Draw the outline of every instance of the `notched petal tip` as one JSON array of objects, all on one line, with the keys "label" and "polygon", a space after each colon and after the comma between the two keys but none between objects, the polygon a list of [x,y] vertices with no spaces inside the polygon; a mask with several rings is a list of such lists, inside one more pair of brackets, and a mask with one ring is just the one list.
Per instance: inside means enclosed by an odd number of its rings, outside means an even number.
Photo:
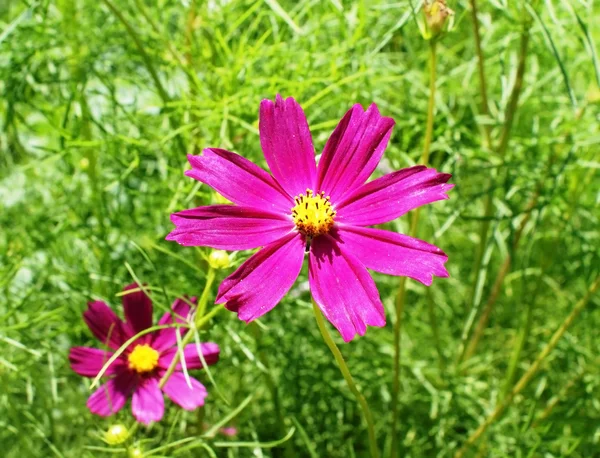
[{"label": "notched petal tip", "polygon": [[379,121],[383,122],[386,130],[391,129],[395,124],[395,120],[390,117],[382,116],[378,108],[377,104],[373,101],[365,112],[367,114],[373,114]]},{"label": "notched petal tip", "polygon": [[448,271],[444,265],[443,268],[442,266],[443,271],[440,271],[439,274],[436,274],[437,277],[442,278],[446,278],[450,277],[450,275]]},{"label": "notched petal tip", "polygon": [[265,98],[266,99],[262,99],[259,106],[259,109],[262,113],[263,109],[273,109],[274,105],[275,107],[275,103],[273,100]]},{"label": "notched petal tip", "polygon": [[[202,156],[198,155],[187,154],[186,157],[190,166],[194,168],[199,160],[200,160]],[[189,172],[189,170],[188,169],[185,173]]]},{"label": "notched petal tip", "polygon": [[254,321],[258,317],[253,314],[248,312],[249,311],[244,312],[243,302],[239,300],[239,296],[225,297],[228,292],[218,293],[218,295],[215,304],[224,304],[225,309],[226,309],[237,314],[238,319],[246,324],[249,324]]},{"label": "notched petal tip", "polygon": [[358,336],[363,337],[366,333],[369,327],[374,327],[381,328],[386,326],[386,321],[385,316],[380,316],[381,320],[378,319],[373,321],[369,320],[365,322],[365,329],[359,329],[355,328],[353,333],[344,332],[340,331],[340,335],[345,343],[348,343],[355,339],[357,335]]},{"label": "notched petal tip", "polygon": [[440,189],[442,190],[444,196],[444,200],[446,200],[450,198],[450,197],[447,193],[456,186],[454,183],[448,183],[440,185]]}]

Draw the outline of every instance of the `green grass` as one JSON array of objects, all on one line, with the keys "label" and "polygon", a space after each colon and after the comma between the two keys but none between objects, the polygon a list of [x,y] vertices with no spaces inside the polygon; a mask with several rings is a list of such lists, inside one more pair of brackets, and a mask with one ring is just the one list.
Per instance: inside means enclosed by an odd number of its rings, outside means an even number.
[{"label": "green grass", "polygon": [[[264,166],[257,133],[258,102],[279,93],[296,98],[305,107],[318,153],[337,122],[352,104],[376,102],[384,115],[395,117],[396,127],[380,173],[412,165],[421,157],[427,114],[429,45],[420,35],[408,1],[176,1],[4,0],[0,5],[0,448],[6,458],[126,456],[125,448],[106,446],[99,437],[114,422],[133,424],[128,405],[112,420],[92,416],[85,407],[90,383],[70,371],[66,354],[72,345],[96,345],[80,316],[91,297],[119,306],[118,292],[134,275],[154,289],[156,315],[180,294],[200,294],[204,286],[206,252],[163,241],[170,229],[169,212],[215,201],[213,191],[182,175],[187,166],[185,155],[211,145],[231,149]],[[594,0],[478,2],[490,114],[483,114],[469,1],[448,2],[456,12],[454,29],[439,41],[436,110],[430,164],[453,175],[451,198],[421,210],[418,236],[439,245],[449,256],[450,279],[436,279],[430,290],[409,279],[403,323],[399,425],[402,457],[451,457],[527,369],[599,274],[600,132],[598,48],[600,13]],[[152,456],[210,456],[209,447],[219,456],[368,457],[367,431],[360,412],[316,326],[303,273],[293,292],[257,325],[246,326],[230,312],[220,312],[200,336],[220,344],[223,358],[211,371],[216,388],[203,373],[197,374],[211,391],[205,408],[189,414],[169,404],[162,423],[137,429],[127,446],[137,443]],[[593,457],[600,451],[599,298],[593,297],[530,382],[466,455],[486,457]],[[345,345],[336,339],[354,377],[371,408],[383,457],[390,453],[394,305],[399,279],[375,274],[389,324]],[[473,356],[458,365],[464,329],[473,333],[507,255],[512,261]],[[505,133],[523,29],[531,28],[525,68],[512,127]],[[238,444],[222,437],[203,440],[201,424],[216,425],[222,420],[239,428]],[[441,355],[436,349],[428,301],[433,301]],[[385,226],[406,234],[410,216]],[[474,287],[479,247],[483,247],[480,287]],[[484,241],[480,239],[482,222],[490,222]],[[285,442],[279,441],[294,427],[294,434]],[[493,143],[485,146],[486,128]],[[498,146],[507,134],[505,152]],[[218,282],[232,269],[218,273]]]}]

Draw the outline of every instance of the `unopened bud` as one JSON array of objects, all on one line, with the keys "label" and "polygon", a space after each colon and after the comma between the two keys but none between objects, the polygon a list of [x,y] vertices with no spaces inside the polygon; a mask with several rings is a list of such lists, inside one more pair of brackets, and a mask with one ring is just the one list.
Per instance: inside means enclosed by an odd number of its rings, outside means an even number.
[{"label": "unopened bud", "polygon": [[220,250],[213,250],[210,254],[208,260],[209,265],[214,269],[224,269],[230,266],[230,260],[229,255],[226,251]]},{"label": "unopened bud", "polygon": [[105,441],[110,445],[117,445],[122,443],[126,441],[129,437],[129,433],[127,429],[124,425],[120,424],[114,424],[105,432],[104,437]]},{"label": "unopened bud", "polygon": [[129,458],[143,458],[144,456],[142,449],[139,447],[135,446],[135,447],[130,448],[128,452]]},{"label": "unopened bud", "polygon": [[423,9],[428,28],[432,37],[435,37],[443,31],[449,17],[454,16],[454,11],[447,7],[446,0],[426,0],[423,5]]}]

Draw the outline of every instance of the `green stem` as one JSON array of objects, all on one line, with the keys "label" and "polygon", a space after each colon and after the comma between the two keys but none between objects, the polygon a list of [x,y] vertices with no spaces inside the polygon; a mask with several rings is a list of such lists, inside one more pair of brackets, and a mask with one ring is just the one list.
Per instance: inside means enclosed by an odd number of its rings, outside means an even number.
[{"label": "green stem", "polygon": [[[207,302],[215,276],[214,268],[210,267],[207,273],[206,282],[203,291],[199,300],[194,320],[194,325],[195,329],[199,329],[204,323],[218,312],[222,308],[220,307],[216,308],[204,318],[204,314]],[[180,360],[181,352],[178,351],[172,361],[170,365],[158,385],[162,388],[166,383],[175,370],[175,368]],[[190,329],[182,339],[180,347],[182,350],[187,344],[191,342],[194,337],[194,332]]]},{"label": "green stem", "polygon": [[332,338],[326,326],[323,316],[314,299],[312,299],[313,309],[318,327],[325,342],[331,351],[350,390],[356,398],[363,412],[367,424],[369,440],[370,454],[372,458],[379,458],[379,450],[377,444],[373,419],[372,415],[365,397],[361,394],[356,385],[345,361],[339,349]]},{"label": "green stem", "polygon": [[[515,80],[504,115],[504,121],[498,145],[495,151],[501,159],[505,154],[512,129],[514,119],[521,93],[523,82],[528,46],[530,35],[530,27],[531,21],[527,21],[523,25],[520,41],[519,58]],[[477,295],[480,285],[484,280],[485,269],[483,265],[483,258],[486,248],[490,223],[494,210],[492,190],[487,195],[485,203],[484,217],[482,221],[479,237],[479,244],[474,269],[475,275],[475,279],[471,293],[470,302],[470,311],[476,311],[479,305],[479,299]],[[458,363],[464,361],[467,349],[467,340],[470,335],[474,320],[469,319],[462,334],[458,355]],[[469,318],[474,317],[474,313],[470,313]],[[496,179],[492,177],[492,183]]]},{"label": "green stem", "polygon": [[198,323],[204,316],[208,300],[208,296],[210,293],[212,285],[215,279],[215,269],[209,266],[205,281],[205,286],[200,298],[198,304],[197,310],[195,316],[195,324],[197,325]]},{"label": "green stem", "polygon": [[498,405],[494,410],[469,437],[460,449],[455,453],[454,458],[462,458],[470,447],[484,434],[492,423],[499,418],[507,407],[511,404],[514,399],[529,383],[539,370],[542,364],[548,356],[554,349],[563,335],[587,304],[592,296],[600,286],[600,276],[597,277],[588,290],[587,294],[576,304],[572,311],[565,319],[561,325],[555,332],[550,340],[527,371],[502,401]]},{"label": "green stem", "polygon": [[[476,51],[477,56],[481,101],[481,113],[489,117],[489,109],[487,93],[487,86],[485,72],[485,64],[481,42],[476,0],[471,0],[471,9]],[[484,146],[488,149],[491,145],[491,134],[489,124],[483,124],[484,142]]]},{"label": "green stem", "polygon": [[428,164],[429,160],[430,146],[432,141],[435,103],[436,81],[437,40],[433,39],[429,41],[430,47],[429,78],[429,94],[426,129],[422,155],[420,159],[419,163],[424,165]]},{"label": "green stem", "polygon": [[533,297],[527,301],[527,307],[524,321],[510,359],[505,378],[504,387],[499,398],[501,399],[505,397],[513,385],[514,380],[523,349],[530,333],[533,316],[534,304],[540,287],[542,283],[542,279],[538,278]]},{"label": "green stem", "polygon": [[497,152],[500,157],[504,156],[507,148],[513,125],[516,112],[522,89],[525,71],[526,60],[530,35],[530,29],[531,21],[527,21],[523,26],[523,28],[520,39],[519,59],[518,63],[516,76],[514,84],[504,116],[504,123],[498,147]]},{"label": "green stem", "polygon": [[[393,380],[391,401],[392,421],[392,428],[391,430],[392,440],[390,457],[395,458],[398,456],[398,428],[399,400],[401,369],[400,358],[401,360],[401,333],[402,319],[405,301],[406,291],[406,277],[401,277],[399,284],[398,292],[396,299],[394,330],[394,359],[393,368],[394,376]],[[422,154],[419,163],[423,165],[427,165],[429,160],[430,148],[433,135],[433,128],[435,105],[436,77],[437,41],[433,38],[429,43],[430,47],[429,64],[429,95],[426,128]],[[409,233],[413,238],[416,233],[421,209],[417,208],[412,214]]]}]

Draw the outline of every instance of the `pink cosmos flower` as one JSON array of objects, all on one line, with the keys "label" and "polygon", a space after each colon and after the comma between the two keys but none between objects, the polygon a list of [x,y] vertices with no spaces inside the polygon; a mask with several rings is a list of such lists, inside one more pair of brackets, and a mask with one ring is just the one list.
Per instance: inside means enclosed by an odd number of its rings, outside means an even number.
[{"label": "pink cosmos flower", "polygon": [[[128,397],[132,395],[132,412],[137,421],[145,424],[162,419],[164,411],[164,401],[159,382],[177,353],[177,330],[173,327],[158,330],[139,337],[110,365],[105,373],[110,379],[90,396],[86,405],[92,413],[105,417],[118,412],[124,405]],[[152,301],[143,291],[136,291],[123,296],[125,323],[103,301],[90,302],[82,317],[94,335],[111,349],[116,350],[134,335],[152,326]],[[183,376],[181,361],[162,389],[171,400],[186,410],[192,410],[203,405],[207,392],[205,387],[194,378]],[[81,376],[95,378],[114,352],[88,347],[74,347],[70,349],[69,359],[73,370]],[[166,312],[157,324],[184,323],[190,312],[190,307],[183,299],[177,299],[172,305],[172,313]],[[196,343],[184,346],[184,355],[186,369],[201,369],[203,365]],[[215,364],[219,358],[219,346],[214,343],[202,343],[199,348],[207,365]],[[139,288],[135,283],[125,287],[124,291]],[[184,328],[179,328],[182,336],[188,331]]]},{"label": "pink cosmos flower", "polygon": [[263,247],[220,284],[216,303],[226,303],[226,309],[237,312],[240,319],[249,322],[271,310],[289,290],[300,273],[305,254],[308,250],[308,275],[312,295],[325,316],[339,331],[346,342],[352,340],[357,333],[363,336],[367,326],[385,326],[384,309],[375,284],[367,269],[392,275],[411,277],[427,285],[431,284],[433,276],[448,277],[444,264],[448,258],[439,248],[420,240],[396,233],[367,227],[389,222],[422,205],[448,198],[447,193],[454,185],[446,183],[451,176],[423,166],[410,167],[367,182],[382,157],[392,132],[393,119],[381,116],[374,103],[365,111],[357,103],[346,113],[328,140],[317,165],[310,131],[303,110],[293,98],[283,99],[278,95],[275,101],[263,100],[260,106],[260,143],[272,175],[235,153],[215,148],[206,148],[201,156],[187,156],[192,168],[185,174],[210,186],[235,204],[198,207],[172,214],[171,219],[176,227],[166,238],[185,246],[205,246],[226,250],[245,250]]}]

